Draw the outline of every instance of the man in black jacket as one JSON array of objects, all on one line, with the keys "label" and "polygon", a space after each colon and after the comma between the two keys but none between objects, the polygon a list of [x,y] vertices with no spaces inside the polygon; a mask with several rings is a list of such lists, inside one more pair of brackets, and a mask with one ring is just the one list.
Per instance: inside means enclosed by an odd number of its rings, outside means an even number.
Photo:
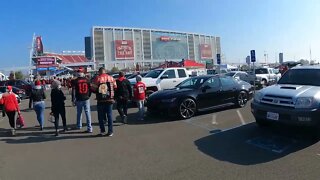
[{"label": "man in black jacket", "polygon": [[115,97],[117,104],[117,109],[120,115],[123,122],[124,123],[126,124],[127,122],[127,115],[128,103],[129,99],[132,99],[132,88],[130,83],[125,77],[123,72],[119,72],[119,77],[116,81],[117,85],[117,88],[115,92]]},{"label": "man in black jacket", "polygon": [[87,133],[92,133],[91,117],[90,106],[90,99],[91,93],[90,82],[85,76],[83,68],[79,68],[78,73],[78,78],[74,80],[72,91],[73,91],[72,95],[72,99],[75,104],[76,104],[77,110],[77,128],[80,129],[82,128],[82,110],[84,109],[86,117],[87,123]]},{"label": "man in black jacket", "polygon": [[55,135],[58,136],[59,134],[59,115],[61,116],[63,124],[64,130],[65,131],[67,131],[66,116],[65,105],[64,100],[65,102],[66,98],[64,94],[61,89],[61,84],[60,82],[55,80],[54,82],[53,80],[51,87],[52,87],[51,96],[51,104],[52,102],[51,112],[55,119],[55,127],[56,131]]}]

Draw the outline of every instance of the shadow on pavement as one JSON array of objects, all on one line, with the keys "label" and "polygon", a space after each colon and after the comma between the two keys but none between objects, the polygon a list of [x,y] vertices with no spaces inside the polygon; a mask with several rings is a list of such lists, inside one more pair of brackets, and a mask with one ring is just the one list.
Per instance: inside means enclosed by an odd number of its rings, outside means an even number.
[{"label": "shadow on pavement", "polygon": [[[215,159],[241,165],[252,165],[269,162],[281,158],[290,154],[306,148],[318,142],[318,139],[314,139],[309,136],[305,130],[289,129],[285,127],[277,127],[259,128],[254,122],[237,128],[226,131],[222,131],[199,139],[194,142],[198,149],[205,154]],[[271,150],[275,148],[280,148],[280,150]]]}]

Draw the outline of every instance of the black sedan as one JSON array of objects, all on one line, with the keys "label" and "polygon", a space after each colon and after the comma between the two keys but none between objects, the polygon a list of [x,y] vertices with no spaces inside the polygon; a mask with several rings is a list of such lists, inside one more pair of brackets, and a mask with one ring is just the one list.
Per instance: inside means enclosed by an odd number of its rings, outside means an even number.
[{"label": "black sedan", "polygon": [[244,107],[249,99],[252,97],[253,89],[252,85],[246,82],[233,79],[232,77],[221,75],[209,75],[205,76],[199,76],[190,78],[184,81],[178,85],[174,89],[158,91],[159,92],[154,93],[149,97],[147,106],[148,112],[152,113],[163,113],[171,115],[178,115],[182,118],[185,119],[193,117],[197,112],[201,111],[205,111],[222,107],[236,105],[239,107]]}]

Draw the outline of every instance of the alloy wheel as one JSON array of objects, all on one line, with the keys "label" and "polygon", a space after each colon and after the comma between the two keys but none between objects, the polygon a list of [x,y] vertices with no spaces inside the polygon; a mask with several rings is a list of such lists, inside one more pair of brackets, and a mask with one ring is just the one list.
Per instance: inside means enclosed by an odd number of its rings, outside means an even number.
[{"label": "alloy wheel", "polygon": [[242,91],[242,92],[239,93],[238,97],[237,101],[238,99],[238,106],[240,107],[244,107],[246,104],[248,100],[248,96],[247,93]]},{"label": "alloy wheel", "polygon": [[194,100],[190,99],[185,99],[180,105],[179,109],[180,115],[182,118],[186,119],[190,118],[194,116],[196,112],[196,102],[195,104]]}]

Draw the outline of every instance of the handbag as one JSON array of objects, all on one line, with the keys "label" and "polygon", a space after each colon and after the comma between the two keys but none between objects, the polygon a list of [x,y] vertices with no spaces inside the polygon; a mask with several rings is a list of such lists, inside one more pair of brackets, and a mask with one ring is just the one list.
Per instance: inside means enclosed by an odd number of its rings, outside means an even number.
[{"label": "handbag", "polygon": [[55,123],[55,119],[53,115],[51,113],[48,118],[48,121],[52,123]]},{"label": "handbag", "polygon": [[21,129],[25,124],[25,122],[23,116],[20,114],[19,114],[16,121],[16,125],[19,126],[20,126]]}]

